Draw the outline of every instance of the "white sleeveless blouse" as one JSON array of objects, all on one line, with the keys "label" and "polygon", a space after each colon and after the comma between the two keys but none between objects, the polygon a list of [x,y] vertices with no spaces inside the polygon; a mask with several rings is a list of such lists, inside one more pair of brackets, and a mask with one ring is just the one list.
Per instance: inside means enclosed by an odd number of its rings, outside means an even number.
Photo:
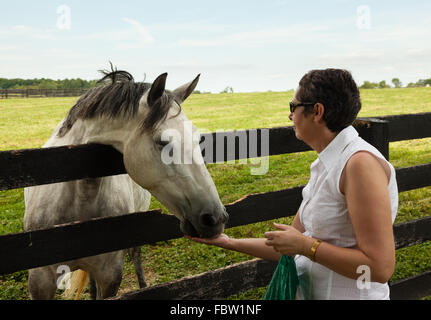
[{"label": "white sleeveless blouse", "polygon": [[[302,191],[303,200],[299,209],[300,220],[305,229],[304,234],[340,247],[355,247],[357,243],[354,229],[349,217],[345,196],[339,191],[339,183],[342,171],[352,155],[359,151],[367,151],[377,157],[386,161],[390,167],[391,173],[388,189],[391,203],[392,223],[394,222],[398,208],[398,191],[394,168],[377,149],[359,137],[358,133],[353,126],[349,126],[340,132],[322,152],[312,164],[310,169],[311,173],[309,182]],[[389,285],[371,281],[371,289],[359,289],[356,280],[345,277],[317,263],[313,262],[305,256],[297,255],[295,259],[299,280],[297,299],[320,299],[389,299]]]}]

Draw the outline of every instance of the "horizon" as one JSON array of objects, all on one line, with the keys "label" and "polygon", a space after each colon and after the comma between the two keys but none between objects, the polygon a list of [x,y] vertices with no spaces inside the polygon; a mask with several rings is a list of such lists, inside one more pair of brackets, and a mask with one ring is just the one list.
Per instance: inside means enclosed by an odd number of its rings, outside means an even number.
[{"label": "horizon", "polygon": [[118,3],[113,1],[94,1],[83,4],[75,0],[67,1],[63,4],[56,1],[48,0],[41,3],[22,1],[8,3],[7,10],[0,11],[0,78],[38,79],[43,78],[62,80],[71,79],[98,80],[97,70],[106,69],[111,61],[118,69],[130,72],[137,81],[151,82],[161,73],[168,72],[167,88],[172,89],[192,80],[200,72],[201,78],[196,91],[218,93],[231,86],[235,92],[280,92],[295,89],[302,75],[312,69],[341,68],[350,70],[359,87],[364,81],[377,82],[384,80],[390,85],[393,78],[399,78],[403,85],[431,77],[431,31],[429,27],[431,3],[423,0],[405,1],[372,0],[365,2],[353,0],[333,0],[330,4],[313,1],[293,1],[273,0],[263,3],[257,0],[231,2],[224,0],[203,5],[195,0],[186,0],[181,2],[145,3],[135,0]]},{"label": "horizon", "polygon": [[[366,89],[364,90],[373,89],[398,89],[420,87],[430,87],[430,83],[422,86],[413,86],[411,87],[404,83],[403,82],[401,86],[397,87],[392,82],[386,82],[387,87],[378,87],[379,81],[370,81],[366,80],[364,81],[376,85],[376,87],[370,88],[364,87],[360,87],[366,83],[361,84],[357,83],[358,89]],[[225,93],[254,93],[277,92],[285,92],[294,91],[297,89],[291,88],[290,89],[276,90],[271,90],[271,89],[264,91],[251,91],[239,92],[231,91],[233,92],[219,91],[220,92],[202,91],[197,89],[192,92],[195,93],[204,94],[211,93],[209,94]],[[57,79],[43,78],[26,78],[28,79],[20,78],[0,78],[0,79],[13,80],[17,79],[24,80],[50,80],[54,81],[73,80],[78,80],[78,79],[86,81],[98,81],[101,79],[92,79],[70,78]],[[40,89],[43,90],[47,89],[52,90],[52,89],[57,90],[65,90],[62,88],[31,88],[36,90]],[[2,89],[0,86],[0,90],[24,90],[30,88],[22,88],[14,89],[15,88]],[[431,78],[427,79],[419,79],[415,82],[422,80],[430,80]],[[229,86],[224,89],[230,88]]]}]

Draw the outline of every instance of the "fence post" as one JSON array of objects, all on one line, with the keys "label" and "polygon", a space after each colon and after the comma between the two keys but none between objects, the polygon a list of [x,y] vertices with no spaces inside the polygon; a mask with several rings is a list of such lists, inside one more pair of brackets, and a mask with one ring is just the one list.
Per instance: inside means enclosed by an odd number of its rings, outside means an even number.
[{"label": "fence post", "polygon": [[380,151],[385,158],[389,161],[389,138],[388,121],[374,118],[360,118],[360,120],[367,122],[367,127],[368,129],[364,131],[361,135],[361,137]]}]

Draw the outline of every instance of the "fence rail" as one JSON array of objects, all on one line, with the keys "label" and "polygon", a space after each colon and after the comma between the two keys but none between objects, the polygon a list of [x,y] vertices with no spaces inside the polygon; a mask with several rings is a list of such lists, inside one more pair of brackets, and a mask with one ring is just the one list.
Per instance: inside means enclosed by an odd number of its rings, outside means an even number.
[{"label": "fence rail", "polygon": [[90,89],[78,88],[75,89],[0,89],[0,99],[17,98],[27,98],[50,97],[72,97],[76,96],[76,97],[80,96]]},{"label": "fence rail", "polygon": [[[83,145],[56,147],[40,149],[17,150],[0,152],[0,190],[67,181],[76,179],[91,178],[126,173],[120,152],[109,146],[91,144]],[[381,117],[377,120],[366,118],[360,118],[355,125],[361,136],[377,148],[388,158],[389,154],[388,142],[431,137],[431,113]],[[203,134],[204,139],[214,140],[213,157],[206,163],[212,163],[250,157],[250,149],[243,155],[239,153],[240,137],[245,136],[248,142],[251,131],[257,135],[257,142],[261,142],[260,138],[262,129],[244,130]],[[311,150],[309,146],[296,138],[292,127],[269,128],[268,150],[270,155],[293,153]],[[234,141],[235,145],[232,149],[237,151],[233,154],[228,152],[227,143],[222,157],[217,158],[216,142],[221,139]],[[258,145],[257,150],[261,150],[262,145]]]},{"label": "fence rail", "polygon": [[[0,274],[6,274],[21,270],[57,263],[108,252],[182,237],[184,235],[180,232],[178,219],[171,215],[163,214],[156,210],[143,213],[133,213],[116,217],[92,219],[88,221],[65,224],[48,229],[38,230],[0,236],[0,261],[5,262],[0,265]],[[294,188],[281,191],[260,194],[226,206],[226,210],[230,213],[231,218],[226,226],[228,228],[275,219],[294,215],[299,207],[302,188]],[[402,224],[394,225],[394,232],[396,247],[399,248],[421,243],[431,240],[431,218],[427,217]],[[276,204],[265,202],[279,200]]]},{"label": "fence rail", "polygon": [[[162,214],[158,211],[150,211],[145,213],[132,213],[117,217],[93,219],[88,221],[71,223],[47,229],[0,236],[0,274],[66,261],[78,258],[154,242],[182,237],[177,219],[171,215]],[[112,147],[100,145],[80,145],[51,148],[8,151],[0,152],[0,190],[10,189],[85,178],[90,178],[125,173],[122,155]],[[267,284],[274,269],[274,263],[260,260],[254,260],[212,271],[206,274],[148,288],[124,295],[119,299],[156,298],[206,298],[223,297]],[[300,205],[302,185],[294,188],[245,196],[240,200],[225,206],[230,216],[227,228],[294,215]],[[361,136],[389,157],[389,141],[398,141],[408,139],[431,137],[431,113],[424,114],[360,119],[355,124]],[[431,218],[428,217],[393,226],[397,249],[431,240]],[[291,127],[269,128],[269,155],[275,155],[310,150],[307,146],[297,140]],[[397,179],[400,192],[431,185],[431,163],[417,166],[397,169]],[[392,298],[405,296],[414,297],[427,295],[431,288],[431,276],[427,273],[392,284]],[[240,135],[261,134],[263,129],[221,133],[211,133],[204,135],[214,140],[214,151],[216,139],[230,139],[238,145]],[[250,156],[249,149],[244,156],[236,152],[232,154],[225,148],[223,155],[224,160],[238,159]],[[211,283],[205,282],[205,286],[212,288],[204,292],[196,289],[202,279]],[[426,284],[415,290],[416,284],[424,280]],[[221,159],[215,157],[207,163],[217,162]],[[238,278],[238,271],[248,276]],[[223,289],[224,284],[232,283]]]},{"label": "fence rail", "polygon": [[[0,190],[10,189],[87,178],[92,178],[125,173],[122,154],[110,146],[88,144],[81,145],[36,149],[5,151],[0,152]],[[269,139],[261,142],[261,136],[263,129],[208,133],[202,134],[203,138],[214,142],[213,150],[211,159],[206,155],[207,163],[212,163],[249,158],[251,153],[249,148],[244,155],[239,152],[240,138],[245,137],[247,146],[251,135],[256,136],[257,150],[268,149],[268,155],[275,155],[312,150],[306,144],[296,138],[292,127],[269,128]],[[366,118],[360,118],[355,125],[361,136],[381,151],[388,158],[389,154],[387,124],[384,119],[370,121]],[[217,152],[216,141],[234,141],[235,147],[228,150],[226,142],[223,153]],[[263,142],[268,144],[266,147],[259,144]],[[427,115],[431,122],[431,113]],[[431,137],[431,126],[428,130]]]}]

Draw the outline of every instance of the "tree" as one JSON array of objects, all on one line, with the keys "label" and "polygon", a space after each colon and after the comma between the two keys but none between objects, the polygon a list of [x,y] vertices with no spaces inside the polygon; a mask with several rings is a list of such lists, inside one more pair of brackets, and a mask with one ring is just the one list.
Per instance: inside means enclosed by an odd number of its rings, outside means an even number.
[{"label": "tree", "polygon": [[234,92],[232,87],[228,86],[220,93],[233,93]]},{"label": "tree", "polygon": [[376,83],[375,83],[368,81],[364,81],[364,83],[359,87],[362,89],[373,89],[378,88],[378,84]]},{"label": "tree", "polygon": [[431,85],[431,78],[427,79],[420,79],[417,83],[416,81],[416,85],[420,87],[424,87],[428,85]]},{"label": "tree", "polygon": [[412,82],[407,85],[407,87],[422,87],[431,86],[431,78],[427,79],[420,79],[415,83]]},{"label": "tree", "polygon": [[395,88],[401,88],[402,86],[402,82],[398,79],[400,78],[394,78],[393,77],[392,82]]},{"label": "tree", "polygon": [[383,80],[379,82],[378,87],[379,88],[389,88],[390,86],[386,84],[386,82],[387,81]]}]

